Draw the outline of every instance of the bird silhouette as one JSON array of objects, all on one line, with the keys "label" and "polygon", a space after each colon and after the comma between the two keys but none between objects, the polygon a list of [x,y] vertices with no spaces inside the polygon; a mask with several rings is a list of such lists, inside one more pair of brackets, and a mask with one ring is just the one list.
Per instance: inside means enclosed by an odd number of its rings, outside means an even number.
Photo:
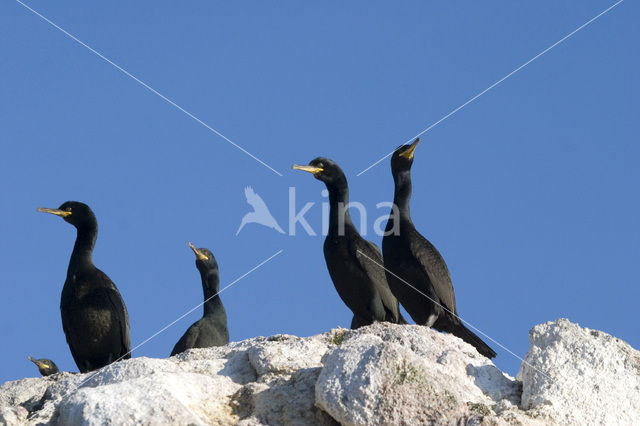
[{"label": "bird silhouette", "polygon": [[240,225],[236,233],[237,236],[244,226],[249,223],[257,223],[270,228],[274,229],[283,235],[285,233],[270,212],[262,198],[254,191],[252,187],[249,186],[245,188],[245,196],[248,204],[253,207],[253,211],[248,213],[243,217]]}]

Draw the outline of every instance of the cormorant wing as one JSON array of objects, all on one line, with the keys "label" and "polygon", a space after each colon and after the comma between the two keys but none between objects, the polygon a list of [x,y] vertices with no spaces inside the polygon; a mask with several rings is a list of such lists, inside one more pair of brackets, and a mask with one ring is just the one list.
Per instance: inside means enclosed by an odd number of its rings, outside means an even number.
[{"label": "cormorant wing", "polygon": [[[113,357],[112,361],[119,359],[130,359],[130,343],[129,320],[128,314],[122,298],[116,286],[105,273],[96,268],[96,273],[95,280],[84,299],[92,301],[91,304],[97,303],[100,309],[109,309],[112,321],[117,321],[117,337],[117,341],[112,341],[107,343],[107,347],[113,347],[113,344],[119,344],[119,351],[107,355]],[[76,347],[74,346],[79,343],[71,338],[77,330],[63,314],[62,319],[63,330],[70,350],[78,368],[82,371],[82,368],[90,368],[80,350],[80,358]]]},{"label": "cormorant wing", "polygon": [[100,279],[107,285],[93,290],[97,293],[102,293],[107,301],[108,300],[120,326],[120,333],[121,351],[116,358],[129,359],[131,358],[130,350],[130,329],[128,312],[120,293],[115,285],[104,272],[98,269],[98,273],[100,274]]},{"label": "cormorant wing", "polygon": [[399,317],[399,307],[398,302],[389,287],[386,278],[381,251],[374,243],[360,237],[355,239],[355,244],[356,248],[355,253],[358,262],[365,273],[375,286],[380,296],[388,318],[387,319],[397,324]]},{"label": "cormorant wing", "polygon": [[189,328],[176,344],[173,349],[170,356],[174,356],[187,350],[194,347],[196,342],[198,338],[199,332],[198,321],[190,326]]},{"label": "cormorant wing", "polygon": [[416,230],[413,231],[416,238],[410,238],[411,251],[428,276],[439,299],[439,302],[450,311],[457,315],[454,291],[448,268],[443,258],[436,248],[424,237]]},{"label": "cormorant wing", "polygon": [[81,361],[78,357],[76,352],[74,348],[74,342],[71,341],[69,336],[71,335],[71,331],[68,326],[67,321],[65,321],[65,316],[62,316],[62,323],[63,329],[67,343],[71,352],[74,361],[80,370]]}]

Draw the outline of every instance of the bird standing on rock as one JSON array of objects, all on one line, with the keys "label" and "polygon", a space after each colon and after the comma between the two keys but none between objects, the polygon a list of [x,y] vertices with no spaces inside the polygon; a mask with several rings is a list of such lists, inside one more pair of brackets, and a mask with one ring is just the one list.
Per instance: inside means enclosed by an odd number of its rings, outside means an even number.
[{"label": "bird standing on rock", "polygon": [[367,257],[374,259],[382,264],[381,252],[376,245],[362,238],[353,224],[348,209],[349,199],[347,179],[341,169],[334,161],[319,156],[307,165],[292,165],[293,169],[309,172],[317,179],[324,182],[329,192],[330,209],[329,228],[324,244],[324,255],[328,270],[338,294],[354,315],[351,325],[353,329],[379,321],[385,321],[395,323],[407,323],[399,312],[398,301],[391,292],[387,283],[383,269],[371,262]]},{"label": "bird standing on rock", "polygon": [[92,254],[97,237],[98,225],[93,211],[84,203],[73,201],[66,201],[57,209],[41,208],[37,211],[57,215],[77,229],[77,236],[67,271],[67,275],[62,292],[60,305],[63,329],[70,349],[77,366],[82,373],[98,369],[118,360],[130,358],[130,341],[129,318],[124,302],[116,286],[106,274],[93,265]]},{"label": "bird standing on rock", "polygon": [[397,212],[392,211],[387,222],[382,244],[387,279],[391,290],[416,323],[454,334],[475,347],[479,353],[489,358],[495,357],[496,353],[483,341],[463,324],[456,311],[455,295],[447,265],[437,249],[416,230],[411,218],[409,204],[412,189],[411,174],[414,152],[420,140],[416,139],[411,145],[403,145],[396,149],[391,160],[391,167],[395,185],[394,202]]},{"label": "bird standing on rock", "polygon": [[219,295],[219,270],[215,257],[207,248],[196,248],[193,244],[188,243],[196,257],[196,265],[201,277],[204,299],[204,314],[202,318],[193,324],[189,328],[176,344],[171,353],[171,357],[191,348],[202,348],[226,345],[229,341],[226,312]]},{"label": "bird standing on rock", "polygon": [[44,377],[60,372],[58,368],[54,362],[48,359],[35,359],[30,356],[27,358],[37,366],[40,374]]}]

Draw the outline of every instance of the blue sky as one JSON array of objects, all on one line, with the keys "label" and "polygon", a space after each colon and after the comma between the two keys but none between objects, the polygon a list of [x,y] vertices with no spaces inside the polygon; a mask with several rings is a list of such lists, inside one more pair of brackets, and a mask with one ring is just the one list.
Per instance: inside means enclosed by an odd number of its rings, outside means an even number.
[{"label": "blue sky", "polygon": [[[68,199],[89,203],[101,226],[93,261],[118,285],[130,313],[132,346],[137,345],[201,301],[200,280],[188,242],[212,250],[220,266],[223,287],[278,251],[282,253],[223,292],[232,341],[280,332],[306,336],[349,325],[351,316],[333,288],[322,256],[322,236],[309,236],[299,225],[295,237],[250,223],[236,236],[242,216],[250,210],[244,198],[244,186],[252,186],[286,230],[290,187],[295,187],[297,205],[314,202],[305,218],[320,231],[324,185],[307,174],[290,170],[291,163],[306,163],[320,154],[336,160],[348,176],[352,199],[369,207],[368,238],[379,244],[381,239],[370,231],[374,220],[387,212],[374,205],[392,199],[393,185],[387,160],[358,177],[360,171],[610,6],[614,2],[420,2],[278,3],[277,8],[264,2],[132,2],[30,1],[29,5],[284,175],[277,175],[12,0],[0,2],[0,142],[0,183],[4,199],[0,215],[0,318],[3,346],[0,356],[0,382],[39,374],[26,355],[51,358],[64,370],[76,371],[61,328],[59,298],[76,231],[57,217],[36,213],[37,206],[56,207]],[[561,317],[611,333],[640,348],[636,305],[640,295],[636,268],[640,260],[638,139],[640,6],[627,0],[422,136],[413,167],[412,215],[418,229],[440,249],[451,271],[460,315],[522,357],[528,349],[528,331],[533,325]],[[200,316],[200,309],[135,351],[134,356],[166,357],[187,327]],[[514,376],[521,362],[491,342],[498,355],[494,363]]]}]

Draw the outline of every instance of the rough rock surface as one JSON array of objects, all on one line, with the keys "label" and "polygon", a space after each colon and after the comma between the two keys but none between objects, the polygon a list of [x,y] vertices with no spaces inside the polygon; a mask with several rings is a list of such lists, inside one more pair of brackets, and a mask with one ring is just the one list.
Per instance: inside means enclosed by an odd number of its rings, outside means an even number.
[{"label": "rough rock surface", "polygon": [[517,380],[503,373],[472,347],[456,337],[422,327],[376,324],[356,330],[336,329],[324,334],[306,338],[284,335],[259,337],[214,348],[191,350],[170,359],[136,358],[110,365],[92,374],[61,373],[45,378],[29,378],[0,385],[0,424],[101,424],[216,424],[267,425],[290,424],[303,425],[450,424],[630,424],[640,418],[640,353],[625,343],[607,334],[582,328],[564,319],[536,326],[530,333],[531,346]]},{"label": "rough rock surface", "polygon": [[531,347],[522,364],[518,376],[523,382],[522,406],[538,416],[564,424],[596,424],[628,425],[640,423],[640,353],[628,344],[606,333],[581,327],[564,319],[535,326],[529,335]]},{"label": "rough rock surface", "polygon": [[350,332],[343,344],[325,356],[322,371],[316,384],[316,404],[341,423],[351,425],[457,423],[480,423],[484,417],[494,415],[490,407],[501,401],[514,405],[520,403],[521,384],[502,373],[486,358],[478,354],[476,350],[461,340],[449,335],[433,332],[425,333],[422,327],[396,327],[374,326]]}]

